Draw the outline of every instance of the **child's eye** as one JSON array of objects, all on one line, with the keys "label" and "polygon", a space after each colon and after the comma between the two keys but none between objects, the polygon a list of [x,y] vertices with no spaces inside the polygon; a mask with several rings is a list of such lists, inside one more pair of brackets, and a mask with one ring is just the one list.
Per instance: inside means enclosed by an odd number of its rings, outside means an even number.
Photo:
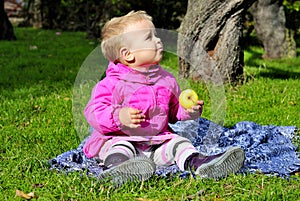
[{"label": "child's eye", "polygon": [[151,33],[147,35],[146,40],[150,40],[152,38],[152,34]]}]

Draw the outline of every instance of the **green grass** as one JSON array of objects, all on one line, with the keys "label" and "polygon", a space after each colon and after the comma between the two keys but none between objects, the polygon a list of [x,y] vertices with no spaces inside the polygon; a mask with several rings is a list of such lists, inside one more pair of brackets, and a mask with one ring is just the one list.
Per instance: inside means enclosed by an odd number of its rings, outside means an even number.
[{"label": "green grass", "polygon": [[[72,173],[67,175],[48,170],[48,160],[64,152],[77,147],[81,140],[78,136],[74,127],[72,112],[73,85],[78,71],[84,60],[97,45],[97,41],[86,40],[84,33],[64,32],[60,35],[56,35],[55,31],[24,28],[15,28],[18,41],[0,41],[0,67],[1,71],[0,82],[0,114],[0,200],[22,200],[15,197],[15,191],[19,189],[27,193],[34,192],[39,196],[38,200],[277,200],[297,200],[300,196],[299,176],[293,176],[290,180],[260,174],[242,175],[232,175],[227,178],[219,180],[196,180],[191,178],[183,180],[178,178],[170,179],[163,179],[155,176],[143,183],[130,183],[115,190],[110,184],[101,184],[95,179],[83,176],[79,173]],[[226,100],[226,111],[225,126],[231,126],[240,121],[253,121],[260,124],[293,125],[300,127],[300,91],[300,58],[274,61],[264,61],[260,59],[262,48],[252,47],[245,52],[245,71],[246,81],[238,86],[225,86]],[[203,116],[210,119],[211,112],[209,91],[203,83],[191,84],[197,91],[206,104]],[[176,66],[177,60],[167,53],[163,66]]]}]

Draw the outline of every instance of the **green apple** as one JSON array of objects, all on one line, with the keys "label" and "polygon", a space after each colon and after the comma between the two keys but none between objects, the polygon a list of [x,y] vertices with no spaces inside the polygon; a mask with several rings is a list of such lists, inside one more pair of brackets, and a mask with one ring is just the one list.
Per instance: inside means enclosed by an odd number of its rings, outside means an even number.
[{"label": "green apple", "polygon": [[198,96],[196,92],[194,90],[190,89],[185,89],[187,90],[182,91],[179,97],[179,102],[182,107],[186,109],[188,109],[193,108],[191,107],[197,105],[198,100]]}]

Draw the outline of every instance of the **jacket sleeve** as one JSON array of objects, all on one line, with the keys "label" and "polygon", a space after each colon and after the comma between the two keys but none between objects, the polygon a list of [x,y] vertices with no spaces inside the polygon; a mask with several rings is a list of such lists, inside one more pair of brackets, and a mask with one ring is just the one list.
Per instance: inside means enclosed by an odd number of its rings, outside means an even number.
[{"label": "jacket sleeve", "polygon": [[180,88],[175,78],[174,78],[172,90],[172,94],[170,98],[169,109],[169,123],[175,124],[177,121],[181,121],[188,120],[192,119],[188,112],[186,112],[186,111],[179,103]]},{"label": "jacket sleeve", "polygon": [[90,125],[99,132],[103,134],[112,133],[110,132],[120,131],[118,119],[118,114],[121,107],[117,104],[112,104],[112,100],[114,87],[113,80],[103,80],[97,84],[94,88],[92,92],[91,98],[88,103],[84,111],[85,118]]}]

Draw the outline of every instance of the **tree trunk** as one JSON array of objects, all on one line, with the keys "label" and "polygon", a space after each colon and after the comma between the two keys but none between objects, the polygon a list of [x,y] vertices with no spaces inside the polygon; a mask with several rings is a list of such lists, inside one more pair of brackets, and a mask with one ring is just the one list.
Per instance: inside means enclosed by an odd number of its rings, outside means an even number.
[{"label": "tree trunk", "polygon": [[41,28],[43,27],[42,12],[42,1],[40,0],[33,0],[33,3],[30,5],[32,5],[31,10],[33,18],[32,19],[32,24],[34,28]]},{"label": "tree trunk", "polygon": [[257,37],[263,44],[264,50],[265,52],[263,58],[271,58],[269,59],[277,58],[281,58],[289,56],[295,56],[296,48],[295,44],[293,42],[293,33],[287,30],[285,24],[286,20],[284,10],[284,8],[282,4],[282,0],[259,0],[251,7],[250,11],[253,16],[255,24],[254,24]]},{"label": "tree trunk", "polygon": [[57,17],[59,14],[59,9],[61,5],[61,1],[59,0],[41,0],[40,2],[36,2],[38,0],[35,0],[36,3],[35,7],[33,10],[35,9],[36,12],[35,17],[36,15],[35,19],[39,19],[40,23],[37,23],[38,26],[40,24],[41,27],[47,29],[56,29],[58,26],[59,20],[58,22]]},{"label": "tree trunk", "polygon": [[256,0],[225,0],[221,1],[209,0],[189,0],[188,5],[187,12],[181,25],[178,40],[179,74],[182,78],[191,78],[195,80],[201,80],[210,81],[214,83],[225,83],[223,82],[237,83],[243,79],[243,61],[244,57],[241,43],[242,41],[242,20],[245,12]]},{"label": "tree trunk", "polygon": [[0,0],[0,40],[16,40],[16,36],[15,38],[13,27],[10,21],[9,20],[4,8],[4,0]]}]

